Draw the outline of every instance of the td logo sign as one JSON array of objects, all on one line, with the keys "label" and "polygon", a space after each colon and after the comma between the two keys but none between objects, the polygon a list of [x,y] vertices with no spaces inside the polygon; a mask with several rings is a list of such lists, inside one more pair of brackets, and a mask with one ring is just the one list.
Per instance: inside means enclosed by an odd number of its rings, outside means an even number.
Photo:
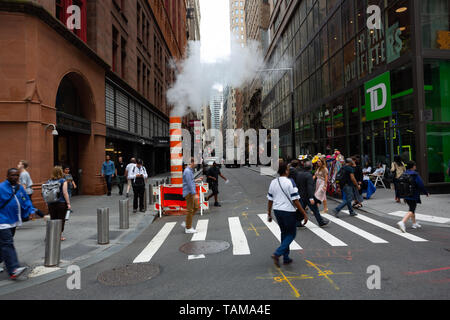
[{"label": "td logo sign", "polygon": [[373,79],[365,84],[366,100],[366,120],[369,121],[378,119],[388,117],[392,114],[391,99],[390,72],[386,72],[378,77]]}]

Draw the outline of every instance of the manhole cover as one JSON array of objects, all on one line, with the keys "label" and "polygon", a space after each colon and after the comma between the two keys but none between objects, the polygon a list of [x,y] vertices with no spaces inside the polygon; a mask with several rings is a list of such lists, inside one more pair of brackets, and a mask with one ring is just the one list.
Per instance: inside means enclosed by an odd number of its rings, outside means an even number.
[{"label": "manhole cover", "polygon": [[188,255],[212,254],[221,252],[227,250],[230,246],[229,242],[221,241],[210,240],[208,241],[193,241],[185,244],[181,246],[179,250],[184,253]]},{"label": "manhole cover", "polygon": [[133,264],[120,267],[101,273],[98,277],[98,281],[104,285],[113,286],[122,286],[131,285],[147,281],[158,275],[160,271],[159,266],[153,264],[145,263],[141,263],[137,264]]}]

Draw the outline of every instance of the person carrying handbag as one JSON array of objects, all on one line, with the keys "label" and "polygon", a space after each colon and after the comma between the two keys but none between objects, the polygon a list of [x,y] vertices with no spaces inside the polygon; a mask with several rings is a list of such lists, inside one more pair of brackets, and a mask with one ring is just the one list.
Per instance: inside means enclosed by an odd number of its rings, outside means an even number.
[{"label": "person carrying handbag", "polygon": [[268,199],[268,221],[272,223],[272,208],[281,231],[281,244],[271,257],[273,260],[276,267],[280,267],[279,258],[283,255],[283,261],[285,265],[293,263],[293,261],[289,256],[290,251],[289,247],[296,236],[296,211],[299,210],[303,215],[304,226],[308,221],[308,217],[299,201],[300,197],[295,183],[288,178],[289,174],[289,167],[286,163],[282,162],[279,165],[278,173],[280,177],[272,181],[269,188],[267,197]]}]

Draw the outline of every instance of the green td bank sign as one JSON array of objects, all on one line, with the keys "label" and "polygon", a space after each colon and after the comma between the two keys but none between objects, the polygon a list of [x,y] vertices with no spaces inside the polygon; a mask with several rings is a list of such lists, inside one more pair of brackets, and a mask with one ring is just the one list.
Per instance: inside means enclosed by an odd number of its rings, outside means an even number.
[{"label": "green td bank sign", "polygon": [[366,121],[370,121],[382,118],[389,117],[392,113],[391,93],[390,78],[390,72],[386,72],[378,77],[373,79],[365,84],[366,114]]}]

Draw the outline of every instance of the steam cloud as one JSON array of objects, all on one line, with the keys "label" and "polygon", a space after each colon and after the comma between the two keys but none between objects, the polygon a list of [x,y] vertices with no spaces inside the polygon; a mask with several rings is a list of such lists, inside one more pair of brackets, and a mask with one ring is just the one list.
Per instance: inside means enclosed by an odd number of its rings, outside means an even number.
[{"label": "steam cloud", "polygon": [[249,41],[248,46],[243,48],[233,44],[229,58],[219,60],[213,63],[206,63],[201,61],[200,46],[200,42],[196,42],[190,41],[188,47],[188,56],[180,65],[180,71],[176,76],[176,80],[174,84],[167,92],[168,104],[175,106],[171,116],[181,116],[185,115],[190,107],[192,111],[200,111],[202,107],[208,105],[212,87],[217,84],[227,85],[237,88],[241,87],[247,82],[251,80],[255,77],[257,71],[263,68],[263,58],[261,52],[258,48],[258,43],[254,41]]}]

